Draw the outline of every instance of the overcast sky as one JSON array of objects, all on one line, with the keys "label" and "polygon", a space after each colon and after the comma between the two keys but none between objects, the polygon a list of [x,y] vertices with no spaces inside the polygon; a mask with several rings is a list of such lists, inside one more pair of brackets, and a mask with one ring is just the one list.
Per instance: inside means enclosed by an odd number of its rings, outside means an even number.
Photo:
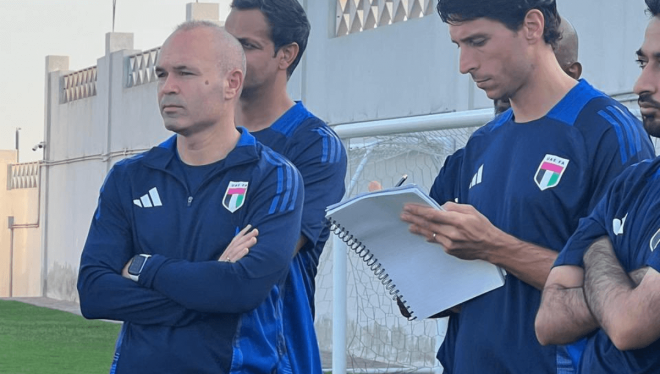
[{"label": "overcast sky", "polygon": [[[20,126],[20,163],[41,159],[41,152],[33,152],[31,148],[43,140],[44,116],[44,93],[45,59],[46,55],[58,55],[69,56],[69,69],[75,71],[96,65],[97,61],[105,52],[105,33],[112,31],[112,0],[0,0],[0,149],[15,149],[15,129]],[[145,50],[160,46],[176,25],[186,20],[186,4],[195,0],[117,0],[115,20],[115,32],[133,32],[135,49]],[[228,0],[206,0],[205,2],[220,3],[221,8],[226,6]]]}]

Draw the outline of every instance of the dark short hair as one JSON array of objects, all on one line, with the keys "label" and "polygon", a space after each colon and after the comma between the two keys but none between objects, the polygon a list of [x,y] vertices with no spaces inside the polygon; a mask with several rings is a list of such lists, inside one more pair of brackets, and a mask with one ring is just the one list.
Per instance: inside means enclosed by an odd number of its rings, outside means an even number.
[{"label": "dark short hair", "polygon": [[287,70],[287,76],[290,77],[297,66],[306,48],[311,26],[303,8],[297,0],[233,0],[230,7],[241,10],[259,9],[265,16],[270,27],[271,34],[271,38],[275,48],[275,55],[284,46],[288,45],[295,42],[299,47],[299,52],[296,58]]},{"label": "dark short hair", "polygon": [[649,13],[654,17],[659,16],[660,14],[660,0],[645,0],[646,4],[648,8],[647,11]]},{"label": "dark short hair", "polygon": [[561,36],[559,30],[559,26],[561,21],[558,13],[555,0],[439,0],[437,6],[437,10],[443,22],[451,24],[465,21],[469,21],[481,18],[488,18],[503,24],[509,29],[513,31],[518,31],[522,26],[525,16],[530,10],[535,9],[541,11],[545,19],[544,34],[544,41],[554,47]]}]

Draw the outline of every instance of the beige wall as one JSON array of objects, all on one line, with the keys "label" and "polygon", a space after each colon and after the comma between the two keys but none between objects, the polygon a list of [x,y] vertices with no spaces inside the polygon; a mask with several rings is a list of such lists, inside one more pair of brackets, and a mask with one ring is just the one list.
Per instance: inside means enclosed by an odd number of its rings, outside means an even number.
[{"label": "beige wall", "polygon": [[[39,215],[39,188],[33,188],[8,190],[8,166],[16,162],[17,158],[16,151],[10,150],[8,151],[0,151],[0,297],[21,297],[42,296],[41,263],[42,265],[40,229],[37,227]],[[8,226],[8,219],[10,215],[14,217],[13,242],[12,244],[12,232]],[[13,256],[11,255],[13,244]],[[12,273],[12,281],[9,280]],[[31,227],[21,227],[27,225]]]}]

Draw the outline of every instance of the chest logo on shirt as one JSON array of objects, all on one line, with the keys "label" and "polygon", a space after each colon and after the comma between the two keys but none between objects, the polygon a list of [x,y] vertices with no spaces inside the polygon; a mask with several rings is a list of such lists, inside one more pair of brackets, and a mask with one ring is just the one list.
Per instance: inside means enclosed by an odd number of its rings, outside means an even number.
[{"label": "chest logo on shirt", "polygon": [[223,206],[232,213],[233,213],[243,206],[248,186],[248,182],[237,182],[231,181],[228,186],[223,199]]},{"label": "chest logo on shirt", "polygon": [[148,193],[143,195],[139,198],[133,200],[133,204],[141,208],[148,208],[159,207],[163,205],[156,187],[150,189]]},{"label": "chest logo on shirt", "polygon": [[650,243],[650,250],[653,252],[660,243],[660,228],[654,235],[651,239],[649,245]]},{"label": "chest logo on shirt", "polygon": [[473,177],[473,178],[469,187],[469,189],[471,189],[482,182],[484,165],[482,164],[478,170]]},{"label": "chest logo on shirt", "polygon": [[547,154],[539,166],[534,178],[537,185],[541,191],[551,188],[556,187],[559,183],[563,174],[567,167],[569,160],[553,155]]},{"label": "chest logo on shirt", "polygon": [[627,219],[627,214],[621,219],[615,218],[613,221],[613,233],[616,235],[622,235],[624,232],[624,227],[626,219]]}]

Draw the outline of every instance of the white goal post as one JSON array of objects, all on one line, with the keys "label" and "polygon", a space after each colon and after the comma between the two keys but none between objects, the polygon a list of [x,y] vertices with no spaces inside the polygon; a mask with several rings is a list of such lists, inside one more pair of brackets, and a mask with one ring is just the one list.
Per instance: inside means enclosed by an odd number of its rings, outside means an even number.
[{"label": "white goal post", "polygon": [[[445,321],[408,321],[398,314],[395,303],[389,298],[385,289],[354,254],[350,252],[342,242],[331,237],[327,251],[333,254],[321,261],[320,267],[332,263],[332,373],[389,373],[412,372],[441,373],[442,369],[435,359],[435,352],[444,335]],[[377,180],[384,186],[393,185],[404,173],[409,175],[408,182],[416,183],[428,190],[446,157],[463,146],[473,131],[493,118],[493,109],[485,109],[340,125],[333,127],[346,146],[349,160],[345,199],[365,191],[370,180]],[[323,326],[318,327],[321,350],[331,348],[322,342],[328,335],[323,333]],[[322,291],[325,282],[320,278],[329,275],[319,269],[318,283]],[[317,308],[317,324],[323,325],[322,308]],[[350,319],[347,310],[350,298],[355,298]],[[323,293],[316,290],[323,303]]]}]

